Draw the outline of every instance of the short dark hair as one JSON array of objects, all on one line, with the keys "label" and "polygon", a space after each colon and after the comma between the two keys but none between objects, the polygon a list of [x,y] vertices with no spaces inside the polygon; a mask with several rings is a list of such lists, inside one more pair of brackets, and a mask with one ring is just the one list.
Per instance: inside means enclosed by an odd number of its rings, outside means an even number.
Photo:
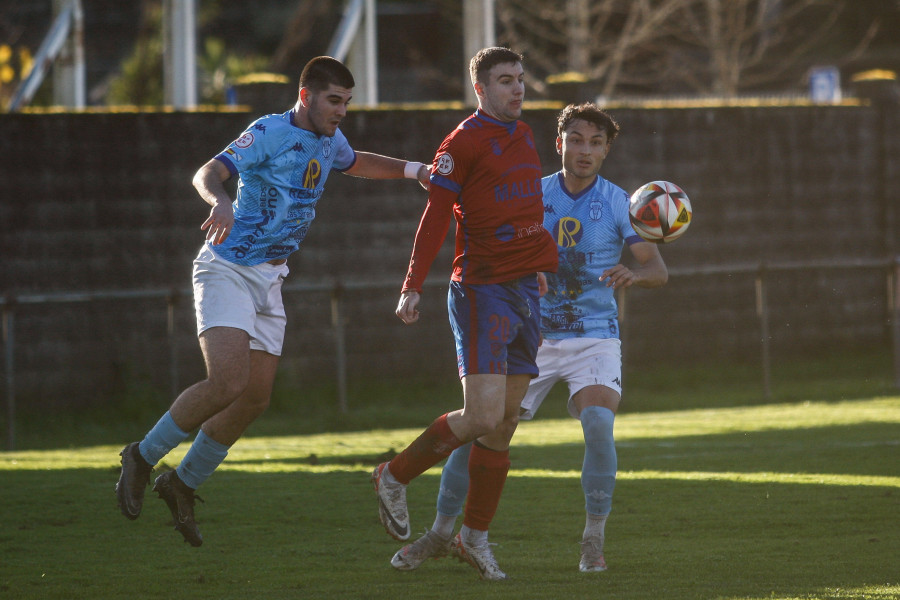
[{"label": "short dark hair", "polygon": [[328,56],[321,56],[311,59],[305,66],[300,76],[299,87],[304,87],[316,92],[324,91],[331,84],[350,89],[355,86],[354,78],[348,68],[336,59]]},{"label": "short dark hair", "polygon": [[602,129],[606,131],[608,141],[612,142],[616,137],[620,131],[620,126],[611,116],[591,102],[586,102],[578,105],[572,104],[565,107],[560,113],[558,117],[558,135],[561,137],[569,125],[576,120],[582,120],[594,124],[598,129]]},{"label": "short dark hair", "polygon": [[491,68],[498,64],[511,63],[523,63],[523,56],[507,48],[501,47],[490,47],[479,50],[471,60],[469,67],[470,75],[473,85],[477,82],[485,83],[487,74]]}]

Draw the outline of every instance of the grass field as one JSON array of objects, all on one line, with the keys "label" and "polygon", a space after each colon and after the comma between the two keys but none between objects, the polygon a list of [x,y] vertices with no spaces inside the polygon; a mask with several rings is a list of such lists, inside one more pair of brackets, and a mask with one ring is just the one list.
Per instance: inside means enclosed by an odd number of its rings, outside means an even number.
[{"label": "grass field", "polygon": [[[513,467],[491,535],[499,562],[512,579],[506,582],[481,582],[472,568],[451,560],[430,561],[414,573],[395,572],[387,562],[400,544],[387,537],[380,525],[368,474],[384,453],[402,448],[422,427],[305,435],[268,435],[280,425],[266,422],[236,445],[225,464],[199,491],[206,501],[196,509],[205,545],[191,549],[174,530],[166,506],[149,493],[142,517],[132,523],[118,513],[113,491],[122,443],[0,453],[0,597],[15,599],[205,598],[498,599],[626,598],[643,599],[900,599],[900,397],[883,395],[869,398],[622,413],[616,424],[620,471],[613,512],[607,528],[608,573],[580,574],[577,569],[584,506],[579,479],[583,444],[579,424],[572,419],[540,418],[521,427],[512,450]],[[414,532],[430,526],[439,471],[435,468],[413,482],[408,492]],[[187,447],[183,444],[165,460],[174,466]]]}]

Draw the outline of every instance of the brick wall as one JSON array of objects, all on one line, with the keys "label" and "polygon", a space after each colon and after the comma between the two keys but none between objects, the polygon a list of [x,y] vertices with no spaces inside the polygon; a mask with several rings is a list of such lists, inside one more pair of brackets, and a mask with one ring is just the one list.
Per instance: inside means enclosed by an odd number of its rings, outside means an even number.
[{"label": "brick wall", "polygon": [[[721,357],[754,359],[760,350],[753,274],[720,267],[739,264],[885,259],[896,254],[900,134],[897,110],[874,107],[730,107],[650,110],[613,109],[623,131],[604,167],[604,175],[628,190],[654,178],[675,181],[688,191],[696,213],[690,232],[676,244],[660,249],[674,275],[665,289],[628,294],[627,360],[706,361]],[[209,211],[190,186],[192,173],[238,134],[255,116],[243,113],[128,113],[122,114],[0,115],[2,187],[0,206],[0,292],[8,299],[27,294],[98,290],[189,290],[191,260],[204,239],[198,228]],[[426,194],[411,181],[368,181],[333,173],[303,251],[291,258],[289,287],[324,284],[338,279],[348,284],[342,295],[350,377],[413,374],[455,377],[454,349],[446,320],[445,296],[450,257],[449,240],[431,272],[420,325],[405,327],[392,315]],[[15,381],[18,398],[43,406],[100,403],[116,397],[130,381],[146,380],[167,390],[169,373],[165,302],[159,298],[14,306]],[[773,271],[768,279],[773,349],[782,353],[827,349],[828,345],[884,343],[887,305],[884,273],[874,268]],[[427,162],[442,139],[469,111],[354,111],[341,127],[355,148]],[[330,294],[324,291],[288,291],[289,325],[281,378],[293,383],[332,381],[335,368]],[[180,386],[203,376],[190,299],[185,296],[174,310]],[[548,174],[560,166],[554,147],[556,110],[541,110],[527,112]],[[707,275],[679,275],[699,267],[720,269]],[[384,284],[368,292],[352,287],[366,282]]]}]

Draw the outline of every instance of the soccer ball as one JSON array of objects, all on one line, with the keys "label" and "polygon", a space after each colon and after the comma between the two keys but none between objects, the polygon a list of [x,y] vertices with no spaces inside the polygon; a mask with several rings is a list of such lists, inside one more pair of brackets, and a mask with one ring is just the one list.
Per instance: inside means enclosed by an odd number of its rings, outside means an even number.
[{"label": "soccer ball", "polygon": [[654,181],[643,185],[630,196],[629,214],[631,223],[636,233],[646,240],[655,243],[669,243],[681,237],[689,227],[692,217],[692,208],[686,193],[678,185],[665,181]]}]

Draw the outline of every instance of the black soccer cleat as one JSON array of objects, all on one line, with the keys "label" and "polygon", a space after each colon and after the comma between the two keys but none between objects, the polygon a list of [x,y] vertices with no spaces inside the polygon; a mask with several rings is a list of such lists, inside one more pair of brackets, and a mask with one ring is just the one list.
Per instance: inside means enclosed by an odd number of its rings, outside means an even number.
[{"label": "black soccer cleat", "polygon": [[163,473],[156,479],[153,490],[157,492],[160,499],[165,501],[172,515],[175,529],[181,533],[185,540],[196,548],[201,545],[203,540],[195,521],[194,512],[194,503],[195,499],[203,502],[202,498],[196,495],[194,490],[182,482],[174,470]]},{"label": "black soccer cleat", "polygon": [[126,446],[120,453],[122,467],[120,477],[116,485],[116,493],[119,507],[123,515],[132,520],[137,519],[141,512],[145,491],[148,485],[153,468],[140,454],[137,441]]}]

